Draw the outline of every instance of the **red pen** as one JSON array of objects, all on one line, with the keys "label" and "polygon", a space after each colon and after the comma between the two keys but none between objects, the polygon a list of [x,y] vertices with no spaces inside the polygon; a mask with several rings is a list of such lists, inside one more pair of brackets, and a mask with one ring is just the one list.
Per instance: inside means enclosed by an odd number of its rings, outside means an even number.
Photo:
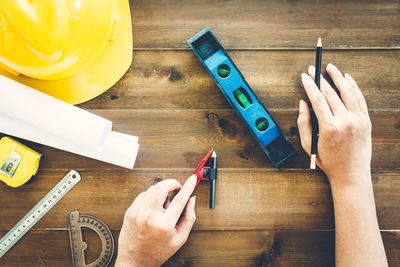
[{"label": "red pen", "polygon": [[[210,199],[209,206],[212,210],[213,209],[215,204],[215,191],[217,175],[216,158],[216,154],[214,149],[211,149],[201,161],[198,165],[193,173],[193,175],[197,175],[197,179],[196,188],[200,181],[210,181]],[[205,166],[205,165],[208,161],[210,166]],[[208,160],[210,159],[210,156],[212,160]]]}]

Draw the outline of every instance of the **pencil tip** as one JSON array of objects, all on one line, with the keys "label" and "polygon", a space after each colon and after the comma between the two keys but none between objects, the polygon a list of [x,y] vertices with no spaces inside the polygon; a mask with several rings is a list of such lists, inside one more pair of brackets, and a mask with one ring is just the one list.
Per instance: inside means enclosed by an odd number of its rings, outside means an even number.
[{"label": "pencil tip", "polygon": [[322,47],[322,41],[320,37],[318,38],[317,47]]},{"label": "pencil tip", "polygon": [[216,153],[214,149],[211,156],[214,158],[216,158],[217,154],[216,156]]}]

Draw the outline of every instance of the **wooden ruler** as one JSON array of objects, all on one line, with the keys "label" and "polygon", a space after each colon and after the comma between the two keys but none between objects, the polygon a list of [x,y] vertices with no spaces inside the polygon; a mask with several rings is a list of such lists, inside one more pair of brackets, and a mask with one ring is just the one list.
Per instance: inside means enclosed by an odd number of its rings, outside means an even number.
[{"label": "wooden ruler", "polygon": [[76,170],[71,170],[60,182],[37,203],[0,241],[0,258],[26,234],[58,201],[62,199],[64,195],[68,193],[81,179],[80,175]]},{"label": "wooden ruler", "polygon": [[[74,211],[67,214],[68,220],[69,233],[70,237],[72,258],[74,267],[97,267],[108,266],[112,259],[114,251],[114,241],[112,233],[109,229],[102,221],[95,217],[88,215],[80,215],[78,211]],[[101,251],[99,257],[93,262],[89,264],[85,264],[85,257],[84,252],[88,246],[84,241],[83,242],[81,228],[84,227],[91,229],[97,233],[102,243]]]}]

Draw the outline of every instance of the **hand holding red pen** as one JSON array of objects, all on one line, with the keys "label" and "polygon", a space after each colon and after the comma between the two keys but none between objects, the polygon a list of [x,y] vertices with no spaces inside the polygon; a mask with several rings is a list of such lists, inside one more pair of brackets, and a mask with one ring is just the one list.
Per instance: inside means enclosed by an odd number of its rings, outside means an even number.
[{"label": "hand holding red pen", "polygon": [[[165,180],[152,186],[145,192],[139,194],[125,213],[124,220],[120,234],[118,244],[119,249],[116,266],[159,266],[174,254],[186,241],[196,219],[195,210],[195,197],[190,197],[196,185],[197,177],[193,175],[187,180],[183,186],[177,181],[173,179]],[[178,190],[179,191],[171,202],[167,193]]]}]

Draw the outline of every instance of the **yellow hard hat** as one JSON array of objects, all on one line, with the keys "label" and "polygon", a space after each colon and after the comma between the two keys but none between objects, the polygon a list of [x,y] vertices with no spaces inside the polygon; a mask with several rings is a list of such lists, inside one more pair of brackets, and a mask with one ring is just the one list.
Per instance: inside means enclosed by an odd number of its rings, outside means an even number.
[{"label": "yellow hard hat", "polygon": [[27,85],[59,99],[73,104],[77,104],[90,100],[107,90],[121,78],[130,66],[132,59],[132,36],[130,12],[128,0],[10,0],[8,1],[0,1],[0,74]]}]

